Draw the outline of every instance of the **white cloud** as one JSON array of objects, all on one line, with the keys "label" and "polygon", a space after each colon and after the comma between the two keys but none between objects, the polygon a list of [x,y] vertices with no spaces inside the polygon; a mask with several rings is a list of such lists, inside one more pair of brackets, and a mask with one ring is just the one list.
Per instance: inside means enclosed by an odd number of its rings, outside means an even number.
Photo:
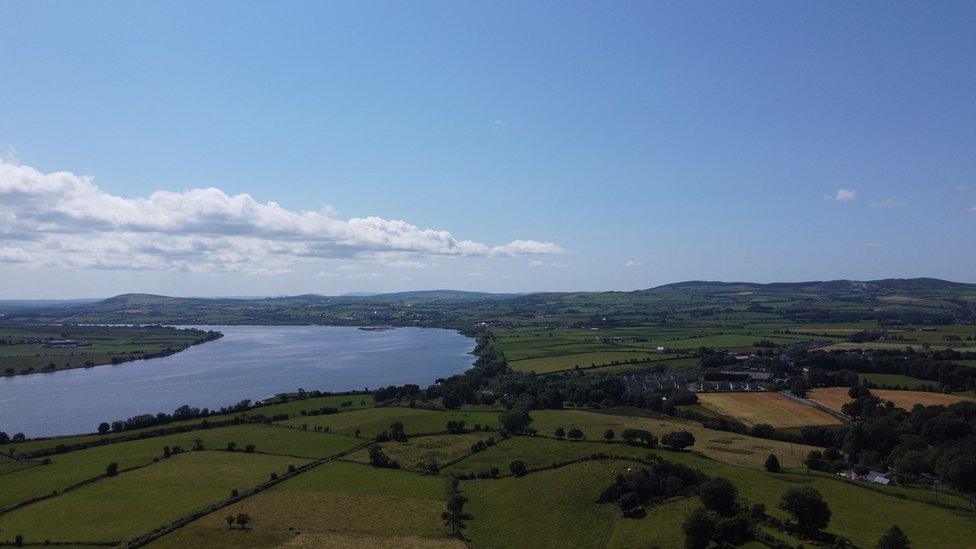
[{"label": "white cloud", "polygon": [[479,278],[484,276],[483,273],[479,272],[471,272],[467,274],[468,277],[475,278]]},{"label": "white cloud", "polygon": [[495,131],[499,131],[505,128],[506,125],[504,121],[499,119],[497,119],[492,122],[492,130]]},{"label": "white cloud", "polygon": [[357,272],[345,276],[346,279],[355,280],[362,280],[384,278],[382,277],[386,276],[381,273],[373,272]]},{"label": "white cloud", "polygon": [[878,209],[882,209],[897,208],[904,206],[904,203],[896,200],[892,198],[887,198],[882,200],[871,203],[870,207]]},{"label": "white cloud", "polygon": [[882,247],[882,245],[881,243],[877,243],[871,242],[873,243],[866,243],[862,245],[865,247],[873,247],[871,248],[878,247]]},{"label": "white cloud", "polygon": [[568,264],[563,262],[546,262],[538,260],[532,260],[528,262],[528,266],[532,268],[546,267],[559,268],[568,267]]},{"label": "white cloud", "polygon": [[321,271],[312,276],[319,278],[336,278],[339,276],[337,273],[328,271]]},{"label": "white cloud", "polygon": [[423,261],[396,259],[398,260],[381,260],[381,263],[384,267],[395,268],[424,269],[431,266],[431,264]]},{"label": "white cloud", "polygon": [[628,260],[623,263],[624,268],[625,267],[629,267],[627,268],[636,267],[640,267],[645,265],[645,263],[638,261],[632,260]]},{"label": "white cloud", "polygon": [[832,195],[827,195],[825,198],[828,200],[839,202],[851,202],[856,200],[856,191],[852,189],[844,188],[840,188]]},{"label": "white cloud", "polygon": [[975,213],[976,213],[976,205],[974,205],[968,210]]},{"label": "white cloud", "polygon": [[56,269],[133,269],[272,274],[288,273],[295,262],[311,259],[392,259],[408,254],[414,257],[448,256],[469,257],[515,256],[565,253],[556,243],[520,239],[501,246],[455,238],[449,231],[419,228],[406,222],[375,217],[337,219],[330,206],[319,211],[290,211],[273,202],[260,203],[247,194],[229,195],[217,188],[193,189],[184,192],[158,191],[146,197],[126,198],[103,191],[91,179],[68,172],[43,173],[31,167],[0,160],[0,262]]}]

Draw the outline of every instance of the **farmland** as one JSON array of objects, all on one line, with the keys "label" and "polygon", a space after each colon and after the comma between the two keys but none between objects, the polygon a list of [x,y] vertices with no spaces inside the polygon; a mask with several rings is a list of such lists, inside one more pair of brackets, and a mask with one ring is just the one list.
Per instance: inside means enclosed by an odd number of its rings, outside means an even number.
[{"label": "farmland", "polygon": [[93,327],[71,326],[34,327],[14,326],[0,326],[0,375],[26,374],[98,366],[171,354],[218,337],[218,333],[192,329],[180,329],[164,327]]},{"label": "farmland", "polygon": [[723,415],[734,418],[749,425],[767,424],[777,428],[791,428],[812,425],[840,425],[840,420],[818,409],[801,403],[777,393],[702,393],[698,397],[703,406]]},{"label": "farmland", "polygon": [[[905,409],[910,409],[917,404],[928,406],[935,405],[947,405],[959,402],[970,401],[976,401],[974,398],[947,394],[919,391],[883,390],[877,389],[870,392],[882,399],[890,401],[897,407]],[[840,411],[842,406],[850,400],[845,387],[831,387],[812,390],[809,398],[817,403],[834,410]]]}]

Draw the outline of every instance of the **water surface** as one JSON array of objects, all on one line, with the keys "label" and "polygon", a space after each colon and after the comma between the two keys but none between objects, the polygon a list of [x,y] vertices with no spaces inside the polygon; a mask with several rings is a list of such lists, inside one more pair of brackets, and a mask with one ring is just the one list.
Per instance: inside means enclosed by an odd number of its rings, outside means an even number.
[{"label": "water surface", "polygon": [[340,391],[415,383],[424,387],[437,379],[462,372],[472,365],[474,341],[451,330],[407,328],[371,332],[350,327],[314,326],[198,326],[223,332],[224,337],[163,358],[48,373],[0,378],[0,430],[12,434],[20,431],[31,437],[91,432],[101,423],[145,413],[171,412],[181,405],[216,408],[246,399],[256,400],[302,388],[306,390]]}]

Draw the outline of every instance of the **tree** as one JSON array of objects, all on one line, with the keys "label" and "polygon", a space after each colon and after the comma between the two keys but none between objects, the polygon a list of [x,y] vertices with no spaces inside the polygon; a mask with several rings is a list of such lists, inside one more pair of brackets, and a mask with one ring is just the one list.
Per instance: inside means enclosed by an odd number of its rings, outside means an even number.
[{"label": "tree", "polygon": [[229,529],[233,529],[233,525],[236,519],[234,515],[227,515],[224,520],[227,524]]},{"label": "tree", "polygon": [[236,522],[242,530],[246,530],[247,524],[251,522],[251,518],[249,514],[245,513],[239,513],[236,517]]},{"label": "tree", "polygon": [[514,476],[519,477],[524,476],[527,472],[527,468],[524,462],[520,460],[515,460],[510,463],[510,471]]},{"label": "tree", "polygon": [[829,523],[831,516],[831,512],[826,502],[818,491],[809,487],[794,487],[784,493],[779,503],[778,507],[793,516],[800,528],[808,532],[813,533],[826,527]]},{"label": "tree", "polygon": [[0,431],[0,445],[6,444],[10,442],[10,438],[8,434],[6,432]]},{"label": "tree", "polygon": [[395,461],[391,461],[382,450],[381,446],[377,444],[374,444],[369,447],[369,455],[370,463],[373,467],[386,468],[399,468],[399,464]]},{"label": "tree", "polygon": [[765,470],[772,473],[776,473],[781,471],[781,467],[778,459],[775,454],[770,454],[765,461],[764,466]]},{"label": "tree", "polygon": [[556,437],[561,439],[564,438],[566,433],[563,427],[557,427],[554,432],[554,434]]},{"label": "tree", "polygon": [[715,512],[724,517],[732,516],[736,508],[736,500],[738,495],[738,491],[735,485],[727,479],[720,477],[716,477],[703,482],[698,488],[698,493],[700,498],[707,509]]},{"label": "tree", "polygon": [[109,433],[111,428],[110,424],[106,422],[101,422],[98,427],[98,431],[99,435],[105,435]]},{"label": "tree", "polygon": [[876,549],[910,549],[910,541],[898,525],[892,525],[892,527],[880,538],[876,544]]},{"label": "tree", "polygon": [[110,477],[117,476],[118,472],[118,463],[113,462],[106,465],[106,475]]},{"label": "tree", "polygon": [[505,430],[511,432],[522,432],[533,420],[526,409],[521,407],[516,407],[500,413],[499,421]]},{"label": "tree", "polygon": [[465,514],[463,509],[468,500],[464,496],[457,492],[453,492],[449,497],[447,503],[447,510],[440,515],[445,524],[451,527],[453,535],[460,537],[461,531],[465,525],[464,520],[469,519],[470,515]]},{"label": "tree", "polygon": [[662,443],[674,450],[681,450],[690,446],[694,445],[695,441],[693,434],[687,431],[674,431],[669,433],[668,433],[662,437]]},{"label": "tree", "polygon": [[579,428],[573,427],[567,433],[567,437],[571,440],[577,441],[583,438],[584,436],[583,432]]},{"label": "tree", "polygon": [[22,433],[18,433],[14,434],[11,440],[15,443],[23,442],[26,440],[26,436]]},{"label": "tree", "polygon": [[459,434],[464,432],[466,422],[462,420],[451,420],[446,423],[446,429],[448,433],[455,434]]},{"label": "tree", "polygon": [[653,447],[657,445],[657,438],[647,430],[628,428],[623,431],[621,437],[629,444],[640,444],[646,447]]},{"label": "tree", "polygon": [[390,438],[395,441],[400,442],[405,442],[407,439],[403,423],[400,421],[396,421],[391,425],[390,430]]},{"label": "tree", "polygon": [[703,549],[707,547],[710,539],[715,528],[716,522],[714,518],[704,509],[699,507],[694,510],[686,519],[682,526],[682,530],[685,537],[685,549]]},{"label": "tree", "polygon": [[227,447],[227,451],[230,452],[234,452],[237,448],[237,446],[235,442],[228,442]]},{"label": "tree", "polygon": [[825,462],[823,454],[818,450],[812,450],[807,455],[804,462],[807,468],[813,470],[821,470],[825,469]]},{"label": "tree", "polygon": [[605,441],[610,442],[615,438],[615,433],[612,429],[608,429],[604,432],[603,436]]}]

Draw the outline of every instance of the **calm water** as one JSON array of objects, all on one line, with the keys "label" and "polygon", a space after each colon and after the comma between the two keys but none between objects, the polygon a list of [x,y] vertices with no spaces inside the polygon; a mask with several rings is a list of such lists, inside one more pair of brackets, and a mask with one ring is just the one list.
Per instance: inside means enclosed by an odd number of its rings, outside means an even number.
[{"label": "calm water", "polygon": [[258,400],[301,387],[307,390],[340,391],[410,383],[427,386],[438,378],[460,373],[472,365],[474,341],[451,330],[405,328],[383,331],[366,331],[348,327],[312,326],[211,326],[202,328],[218,330],[225,336],[167,357],[44,374],[0,378],[0,429],[10,434],[22,432],[31,437],[94,431],[100,422],[126,418],[143,413],[171,412],[182,404],[213,408],[236,403],[243,399]]}]

